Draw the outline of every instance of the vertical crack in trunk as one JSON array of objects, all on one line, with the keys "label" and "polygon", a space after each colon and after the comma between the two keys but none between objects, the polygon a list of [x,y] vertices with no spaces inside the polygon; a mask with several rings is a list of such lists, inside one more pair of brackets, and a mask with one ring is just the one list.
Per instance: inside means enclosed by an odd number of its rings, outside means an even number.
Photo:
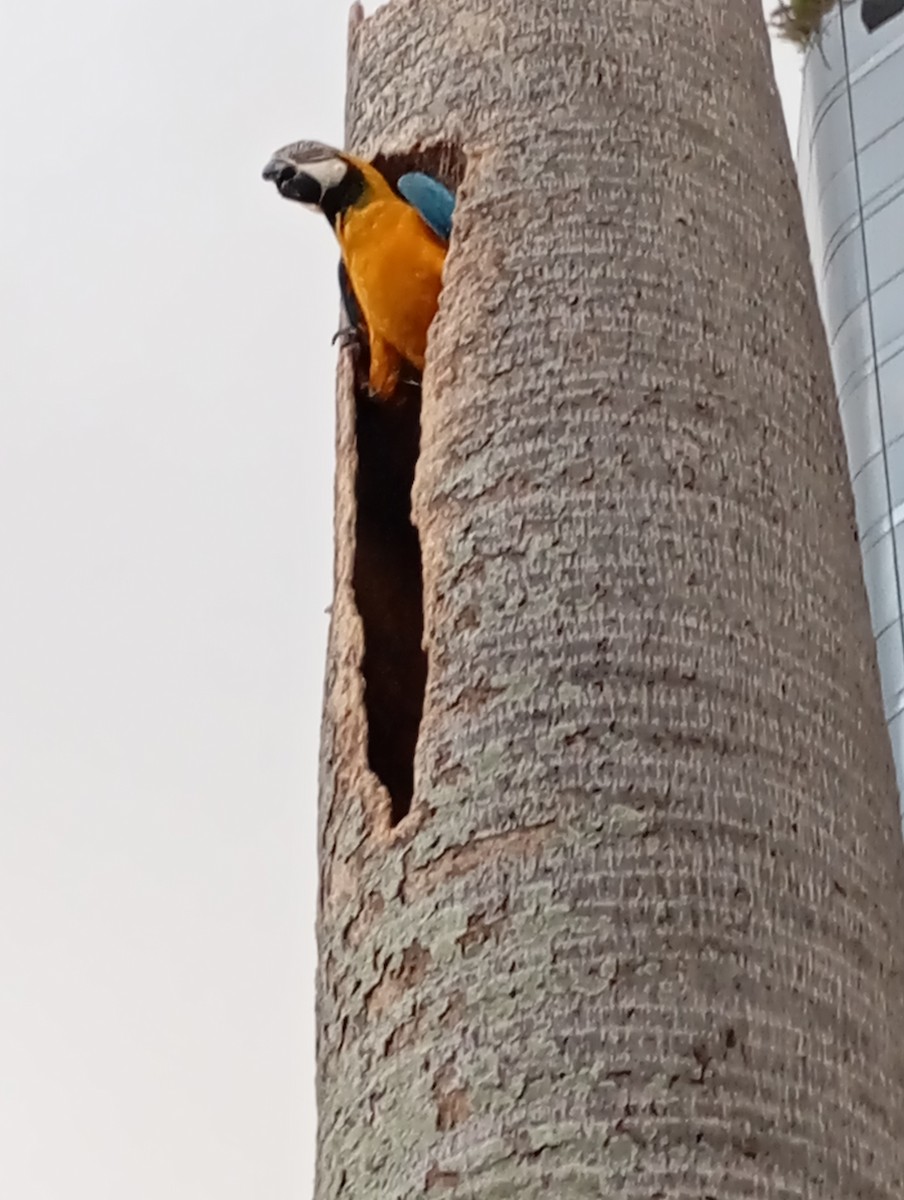
[{"label": "vertical crack in trunk", "polygon": [[[361,666],[367,726],[367,763],[388,791],[391,805],[390,822],[395,826],[410,812],[414,789],[414,761],[424,702],[429,654],[423,647],[423,579],[419,534],[411,518],[411,492],[420,448],[421,378],[409,364],[403,368],[402,379],[393,402],[374,401],[367,389],[368,355],[365,347],[361,349],[356,367],[355,418],[357,457],[355,547],[353,581],[356,604],[363,624],[364,648]],[[378,156],[373,162],[393,185],[407,171],[424,171],[455,190],[464,173],[464,159],[457,147],[441,145],[404,155]]]},{"label": "vertical crack in trunk", "polygon": [[356,434],[358,461],[356,492],[356,537],[353,580],[356,602],[364,629],[363,672],[369,765],[391,795],[391,824],[396,825],[410,810],[414,784],[414,757],[423,706],[428,657],[422,646],[423,622],[423,589],[420,540],[410,512],[412,486],[420,442],[420,386],[407,386],[401,403],[378,403],[359,392],[356,398]]}]

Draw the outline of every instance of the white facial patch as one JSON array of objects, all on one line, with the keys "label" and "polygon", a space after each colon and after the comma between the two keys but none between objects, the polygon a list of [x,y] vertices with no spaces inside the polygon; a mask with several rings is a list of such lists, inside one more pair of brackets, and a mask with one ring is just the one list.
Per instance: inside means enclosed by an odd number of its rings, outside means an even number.
[{"label": "white facial patch", "polygon": [[347,164],[337,157],[318,161],[304,163],[299,167],[303,173],[319,182],[323,193],[338,184],[343,179],[347,172]]}]

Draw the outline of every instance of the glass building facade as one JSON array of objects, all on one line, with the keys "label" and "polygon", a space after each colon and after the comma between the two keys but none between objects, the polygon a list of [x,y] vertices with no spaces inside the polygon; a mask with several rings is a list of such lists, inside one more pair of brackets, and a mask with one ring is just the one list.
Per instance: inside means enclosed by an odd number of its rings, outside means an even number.
[{"label": "glass building facade", "polygon": [[797,165],[819,302],[827,333],[853,485],[864,572],[880,669],[885,713],[897,767],[899,790],[904,796],[904,622],[902,618],[902,585],[904,581],[904,0],[843,0],[826,19],[821,39],[805,53]]}]

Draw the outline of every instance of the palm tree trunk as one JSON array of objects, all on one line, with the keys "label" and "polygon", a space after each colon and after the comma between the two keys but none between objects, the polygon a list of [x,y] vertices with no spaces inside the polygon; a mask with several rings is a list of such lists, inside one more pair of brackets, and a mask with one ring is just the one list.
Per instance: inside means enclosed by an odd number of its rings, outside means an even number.
[{"label": "palm tree trunk", "polygon": [[[412,506],[422,565],[395,569],[356,505],[356,453],[370,481],[388,458],[364,444],[348,364],[340,370],[335,593],[328,664],[321,790],[318,1200],[423,1197],[799,1198],[898,1200],[904,1178],[904,876],[896,799],[829,367],[811,281],[803,226],[758,3],[671,0],[395,0],[350,31],[349,146],[392,162],[465,163],[440,312],[430,336]],[[416,628],[422,591],[427,680],[414,759],[414,799],[389,795],[369,766],[364,660],[382,634],[359,617],[364,558],[382,561],[403,594],[371,609]],[[380,729],[417,731],[421,694],[380,705]],[[402,693],[421,677],[397,653]]]}]

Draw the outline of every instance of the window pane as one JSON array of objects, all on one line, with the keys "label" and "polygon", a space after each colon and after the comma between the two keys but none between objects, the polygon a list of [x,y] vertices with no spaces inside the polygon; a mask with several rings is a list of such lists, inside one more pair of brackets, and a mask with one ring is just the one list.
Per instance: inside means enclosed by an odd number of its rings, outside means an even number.
[{"label": "window pane", "polygon": [[864,25],[871,32],[900,13],[904,10],[904,0],[862,0],[861,12]]}]

